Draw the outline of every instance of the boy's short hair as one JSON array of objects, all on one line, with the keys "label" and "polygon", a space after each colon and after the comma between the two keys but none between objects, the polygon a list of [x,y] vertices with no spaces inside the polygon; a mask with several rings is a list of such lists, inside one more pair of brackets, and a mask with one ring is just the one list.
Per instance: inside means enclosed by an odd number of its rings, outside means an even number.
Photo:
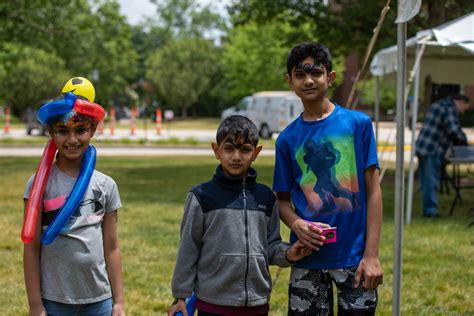
[{"label": "boy's short hair", "polygon": [[220,124],[217,130],[216,137],[217,145],[219,145],[224,141],[230,138],[231,140],[235,141],[239,139],[239,138],[243,138],[243,143],[249,143],[255,147],[257,146],[258,142],[258,130],[254,123],[249,119],[241,115],[232,115],[223,120]]},{"label": "boy's short hair", "polygon": [[320,64],[324,66],[328,74],[332,71],[332,59],[331,54],[328,48],[322,44],[311,42],[307,42],[296,45],[292,48],[288,55],[287,62],[287,74],[291,77],[291,70],[305,59],[309,57],[313,58],[316,64]]}]

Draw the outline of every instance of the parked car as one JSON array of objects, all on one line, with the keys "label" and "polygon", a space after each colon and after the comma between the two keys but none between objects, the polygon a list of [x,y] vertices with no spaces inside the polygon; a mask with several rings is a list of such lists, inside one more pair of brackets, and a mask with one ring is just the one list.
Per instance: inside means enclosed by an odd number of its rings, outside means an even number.
[{"label": "parked car", "polygon": [[237,105],[224,109],[221,114],[221,118],[222,120],[230,116],[235,115],[239,115],[246,116],[248,106],[252,101],[252,96],[247,96],[249,97],[245,97],[238,102]]},{"label": "parked car", "polygon": [[39,135],[45,135],[48,133],[47,128],[40,123],[37,119],[37,112],[31,108],[27,108],[24,112],[22,118],[23,122],[25,123],[26,131],[27,135],[31,135],[33,131],[34,130],[38,130]]},{"label": "parked car", "polygon": [[116,120],[118,121],[122,119],[130,119],[131,117],[131,112],[129,108],[124,106],[115,106],[115,110]]},{"label": "parked car", "polygon": [[289,91],[263,91],[255,93],[251,96],[244,97],[236,106],[225,109],[221,115],[222,119],[234,114],[239,114],[247,117],[252,120],[259,130],[260,136],[264,139],[270,139],[273,133],[279,133],[304,110],[301,99],[293,92]]}]

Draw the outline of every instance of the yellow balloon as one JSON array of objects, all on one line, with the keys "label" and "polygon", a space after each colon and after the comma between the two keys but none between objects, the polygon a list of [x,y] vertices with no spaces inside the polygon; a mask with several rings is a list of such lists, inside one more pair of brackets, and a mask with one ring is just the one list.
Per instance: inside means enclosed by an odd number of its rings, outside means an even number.
[{"label": "yellow balloon", "polygon": [[85,98],[90,102],[94,102],[95,96],[95,91],[94,87],[91,82],[87,79],[83,77],[73,77],[66,83],[62,89],[62,93],[65,94],[63,93],[71,92],[78,96],[81,96]]}]

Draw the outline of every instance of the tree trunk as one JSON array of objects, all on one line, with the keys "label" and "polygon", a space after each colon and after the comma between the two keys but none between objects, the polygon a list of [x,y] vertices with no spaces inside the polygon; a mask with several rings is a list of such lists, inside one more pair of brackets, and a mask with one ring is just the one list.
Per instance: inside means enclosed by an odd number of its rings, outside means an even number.
[{"label": "tree trunk", "polygon": [[187,118],[187,106],[182,106],[181,109],[181,116],[183,119]]},{"label": "tree trunk", "polygon": [[428,21],[429,27],[434,27],[439,25],[442,23],[447,21],[446,10],[445,1],[441,0],[429,0],[428,2],[427,0],[428,10]]}]

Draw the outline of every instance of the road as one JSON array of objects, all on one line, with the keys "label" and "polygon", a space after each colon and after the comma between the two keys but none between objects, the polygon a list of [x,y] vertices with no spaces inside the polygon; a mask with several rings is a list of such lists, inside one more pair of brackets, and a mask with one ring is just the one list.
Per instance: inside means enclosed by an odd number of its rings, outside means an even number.
[{"label": "road", "polygon": [[[212,142],[215,138],[215,130],[164,130],[158,135],[155,130],[149,130],[137,129],[135,135],[131,135],[130,130],[124,129],[116,129],[113,136],[107,128],[103,134],[96,134],[95,138],[102,140],[120,140],[124,139],[135,140],[147,139],[149,141],[164,140],[168,139],[191,140],[202,142]],[[172,148],[168,147],[130,146],[125,145],[121,146],[102,146],[98,143],[97,147],[98,155],[105,156],[208,156],[212,156],[213,154],[210,148],[186,147],[188,148],[178,147]],[[379,146],[379,161],[395,161],[395,146],[396,135],[395,124],[392,122],[382,122],[379,126],[379,143],[384,146]],[[43,150],[42,146],[30,146],[26,147],[10,146],[5,145],[0,147],[0,156],[7,157],[37,157],[41,156]],[[25,139],[38,136],[28,136],[24,129],[11,129],[8,134],[0,133],[0,140],[9,138],[18,139]],[[405,133],[405,155],[404,160],[408,163],[410,155],[412,132],[406,128]],[[474,128],[464,129],[468,137],[469,143],[474,143]],[[264,148],[261,153],[262,156],[274,156],[274,148]]]}]

